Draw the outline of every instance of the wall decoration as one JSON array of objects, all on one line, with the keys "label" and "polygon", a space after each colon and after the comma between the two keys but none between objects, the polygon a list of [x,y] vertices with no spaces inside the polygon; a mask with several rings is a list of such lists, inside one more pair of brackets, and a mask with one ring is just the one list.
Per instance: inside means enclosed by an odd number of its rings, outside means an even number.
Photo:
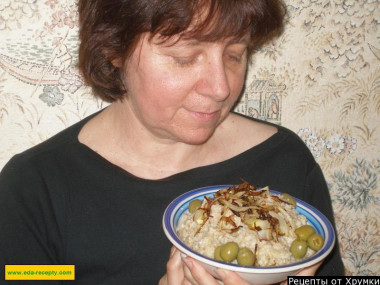
[{"label": "wall decoration", "polygon": [[[303,140],[323,169],[332,197],[343,261],[348,275],[380,275],[380,180],[380,125],[380,0],[375,0],[286,0],[288,11],[287,25],[284,33],[276,41],[263,47],[255,53],[249,66],[245,88],[235,110],[243,114],[282,125],[291,129]],[[0,5],[0,169],[14,155],[46,139],[83,118],[105,107],[107,103],[93,97],[90,89],[86,87],[77,69],[78,36],[76,0],[1,0]]]}]

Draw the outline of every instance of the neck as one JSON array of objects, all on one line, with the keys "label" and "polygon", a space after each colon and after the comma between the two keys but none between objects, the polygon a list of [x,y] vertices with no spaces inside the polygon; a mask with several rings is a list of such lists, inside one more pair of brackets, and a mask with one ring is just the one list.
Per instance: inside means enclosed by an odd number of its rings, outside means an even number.
[{"label": "neck", "polygon": [[[209,143],[198,145],[190,145],[170,139],[160,137],[147,130],[133,114],[123,102],[115,102],[93,119],[95,121],[88,123],[88,130],[96,130],[96,136],[91,136],[91,132],[87,132],[93,139],[86,139],[84,135],[80,136],[80,140],[98,153],[112,163],[141,178],[152,179],[159,179],[202,165],[208,164],[207,155],[209,147]],[[84,128],[83,134],[87,133]]]}]

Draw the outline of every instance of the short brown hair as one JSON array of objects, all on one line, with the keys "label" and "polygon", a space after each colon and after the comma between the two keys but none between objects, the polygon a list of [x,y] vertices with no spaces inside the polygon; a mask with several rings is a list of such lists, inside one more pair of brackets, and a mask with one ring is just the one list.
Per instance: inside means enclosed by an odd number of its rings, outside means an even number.
[{"label": "short brown hair", "polygon": [[[122,80],[122,69],[113,65],[112,61],[116,59],[126,60],[133,52],[142,34],[148,31],[152,36],[159,35],[164,39],[176,35],[188,37],[193,37],[202,41],[214,41],[228,37],[240,38],[249,33],[251,42],[248,49],[249,55],[255,49],[282,31],[285,12],[285,5],[279,0],[79,0],[80,43],[79,58],[79,67],[88,85],[92,87],[95,94],[105,100],[111,102],[122,98],[126,92]],[[199,17],[201,11],[203,17]]]}]

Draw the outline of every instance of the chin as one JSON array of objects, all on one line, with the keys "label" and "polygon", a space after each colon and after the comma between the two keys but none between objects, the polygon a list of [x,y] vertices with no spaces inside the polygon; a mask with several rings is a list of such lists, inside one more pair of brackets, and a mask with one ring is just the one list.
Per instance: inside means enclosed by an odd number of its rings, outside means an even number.
[{"label": "chin", "polygon": [[212,131],[209,130],[205,131],[194,131],[188,132],[179,136],[179,140],[184,143],[186,144],[195,145],[201,145],[205,143],[210,139],[214,132],[214,130]]}]

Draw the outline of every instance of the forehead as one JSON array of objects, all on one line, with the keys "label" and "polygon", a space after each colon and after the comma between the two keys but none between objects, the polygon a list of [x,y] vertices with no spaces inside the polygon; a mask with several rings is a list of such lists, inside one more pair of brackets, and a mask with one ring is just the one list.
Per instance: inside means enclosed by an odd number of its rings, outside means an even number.
[{"label": "forehead", "polygon": [[[150,31],[155,43],[171,43],[184,40],[195,40],[201,42],[212,42],[230,40],[228,41],[241,42],[243,38],[246,41],[250,41],[251,30],[252,28],[251,13],[247,11],[243,5],[236,5],[235,1],[230,1],[192,0],[197,3],[192,6],[191,13],[186,15],[189,16],[185,22],[181,22],[177,20],[170,21],[165,21],[159,26]],[[240,2],[246,2],[242,0]]]}]

